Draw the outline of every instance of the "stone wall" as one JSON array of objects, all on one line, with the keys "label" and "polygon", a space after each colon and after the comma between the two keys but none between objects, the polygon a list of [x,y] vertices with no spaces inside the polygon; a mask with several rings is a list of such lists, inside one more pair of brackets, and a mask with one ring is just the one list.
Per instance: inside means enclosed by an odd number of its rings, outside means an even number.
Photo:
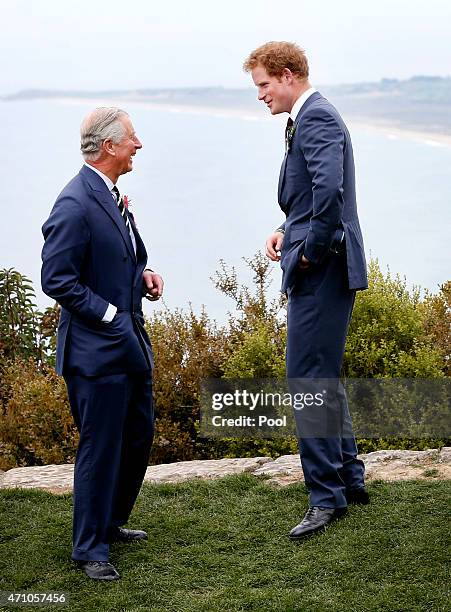
[{"label": "stone wall", "polygon": [[[266,477],[267,484],[282,486],[302,481],[303,477],[298,455],[286,455],[274,460],[269,457],[243,458],[231,458],[216,460],[199,460],[149,466],[144,480],[151,483],[176,483],[195,478],[210,479],[247,472],[256,476]],[[422,451],[388,450],[378,451],[358,456],[365,462],[367,481],[378,479],[386,480],[451,479],[451,446],[440,449],[433,449]],[[68,465],[51,465],[16,468],[0,473],[0,488],[32,488],[41,489],[55,493],[64,493],[72,491],[73,475],[73,464]]]}]

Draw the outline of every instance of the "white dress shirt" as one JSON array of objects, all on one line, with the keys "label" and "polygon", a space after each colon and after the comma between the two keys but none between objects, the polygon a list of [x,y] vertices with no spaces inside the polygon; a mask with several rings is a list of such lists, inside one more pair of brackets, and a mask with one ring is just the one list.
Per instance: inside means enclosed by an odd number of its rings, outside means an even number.
[{"label": "white dress shirt", "polygon": [[86,166],[100,176],[107,186],[109,191],[112,192],[112,190],[115,185],[111,179],[96,168],[89,164],[89,163],[85,162],[84,166]]},{"label": "white dress shirt", "polygon": [[317,91],[314,87],[311,87],[303,93],[296,101],[291,110],[290,117],[294,122],[296,118],[303,105],[311,95]]}]

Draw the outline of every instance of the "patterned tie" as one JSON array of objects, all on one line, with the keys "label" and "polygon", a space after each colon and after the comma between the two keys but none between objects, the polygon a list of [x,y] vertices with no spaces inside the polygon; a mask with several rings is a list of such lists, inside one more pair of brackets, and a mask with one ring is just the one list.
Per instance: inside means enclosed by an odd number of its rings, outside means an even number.
[{"label": "patterned tie", "polygon": [[131,231],[131,227],[129,218],[127,212],[127,210],[124,204],[123,200],[118,189],[115,185],[112,189],[115,195],[117,204],[121,215],[127,228],[130,234]]},{"label": "patterned tie", "polygon": [[294,124],[294,122],[290,116],[287,121],[287,123],[285,131],[285,149],[287,152],[290,148],[290,145],[292,137],[292,128]]}]

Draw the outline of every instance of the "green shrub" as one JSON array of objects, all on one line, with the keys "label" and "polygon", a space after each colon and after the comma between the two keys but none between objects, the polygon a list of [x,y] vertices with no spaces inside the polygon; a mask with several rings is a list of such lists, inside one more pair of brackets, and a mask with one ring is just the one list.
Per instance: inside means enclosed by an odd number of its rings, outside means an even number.
[{"label": "green shrub", "polygon": [[13,269],[2,269],[0,273],[0,353],[3,359],[13,359],[19,355],[25,358],[39,356],[39,329],[37,309],[35,303],[35,293],[30,280]]},{"label": "green shrub", "polygon": [[224,376],[228,378],[283,378],[285,374],[285,362],[286,328],[284,327],[277,330],[277,336],[274,332],[274,328],[266,322],[256,323],[255,329],[251,332],[244,332],[233,353],[229,355],[224,363]]},{"label": "green shrub", "polygon": [[343,371],[347,378],[412,378],[417,377],[432,378],[443,377],[446,367],[443,352],[436,344],[435,339],[426,322],[428,311],[421,302],[419,289],[408,290],[406,282],[398,277],[392,278],[389,272],[384,276],[379,267],[377,260],[372,260],[369,265],[369,287],[367,291],[358,292],[346,344]]},{"label": "green shrub", "polygon": [[[201,458],[266,455],[276,456],[298,452],[296,439],[202,439],[199,435],[199,394],[202,378],[283,378],[286,339],[285,304],[283,298],[268,300],[268,288],[271,282],[272,264],[260,253],[252,259],[246,261],[253,273],[253,287],[248,287],[239,283],[236,271],[222,263],[213,280],[217,288],[231,299],[234,309],[226,325],[219,328],[203,309],[199,316],[191,311],[167,310],[154,314],[146,323],[155,352],[154,391],[157,418],[155,442],[151,457],[151,463],[158,463]],[[73,461],[78,436],[70,413],[64,381],[53,372],[58,306],[42,312],[37,309],[33,289],[29,280],[14,270],[0,270],[0,468]],[[408,290],[405,281],[382,274],[376,260],[369,265],[369,290],[358,293],[345,351],[344,375],[349,378],[439,378],[449,375],[450,351],[450,310],[451,282],[445,283],[436,295],[426,294],[423,299],[418,289]],[[421,449],[449,444],[450,440],[431,438],[395,438],[363,439],[358,443],[361,452],[389,448]]]},{"label": "green shrub", "polygon": [[64,380],[56,374],[53,368],[43,367],[40,371],[33,360],[24,361],[19,358],[2,368],[2,401],[0,423],[0,469],[7,469],[17,466],[68,463],[74,460],[78,436],[71,414]]},{"label": "green shrub", "polygon": [[198,447],[196,429],[199,418],[199,404],[200,382],[203,378],[223,376],[222,364],[226,350],[226,337],[224,331],[217,328],[204,311],[198,316],[190,310],[189,312],[165,310],[157,313],[147,321],[146,326],[152,341],[155,358],[154,383],[154,395],[156,410],[156,435],[151,458],[152,463],[157,463],[192,459],[198,457]]},{"label": "green shrub", "polygon": [[12,268],[0,270],[0,365],[16,358],[28,359],[33,358],[37,364],[46,363],[54,363],[56,344],[56,333],[59,315],[59,306],[47,308],[44,312],[39,311],[35,302],[36,297],[31,281],[25,276]]},{"label": "green shrub", "polygon": [[420,303],[419,307],[421,311],[424,330],[427,337],[430,338],[435,350],[439,352],[442,358],[442,364],[444,373],[448,376],[450,375],[451,355],[451,281],[448,281],[440,286],[438,294],[434,295],[427,292],[424,300]]}]

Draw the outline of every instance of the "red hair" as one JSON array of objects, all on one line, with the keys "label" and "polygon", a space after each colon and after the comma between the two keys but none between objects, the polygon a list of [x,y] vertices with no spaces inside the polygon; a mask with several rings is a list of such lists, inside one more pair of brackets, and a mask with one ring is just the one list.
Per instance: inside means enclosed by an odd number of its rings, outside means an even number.
[{"label": "red hair", "polygon": [[304,51],[295,43],[281,41],[279,42],[271,41],[259,47],[252,52],[244,63],[243,67],[246,72],[251,72],[258,64],[264,67],[269,76],[281,77],[285,68],[288,68],[294,75],[300,79],[307,79],[309,75],[309,70],[308,61]]}]

